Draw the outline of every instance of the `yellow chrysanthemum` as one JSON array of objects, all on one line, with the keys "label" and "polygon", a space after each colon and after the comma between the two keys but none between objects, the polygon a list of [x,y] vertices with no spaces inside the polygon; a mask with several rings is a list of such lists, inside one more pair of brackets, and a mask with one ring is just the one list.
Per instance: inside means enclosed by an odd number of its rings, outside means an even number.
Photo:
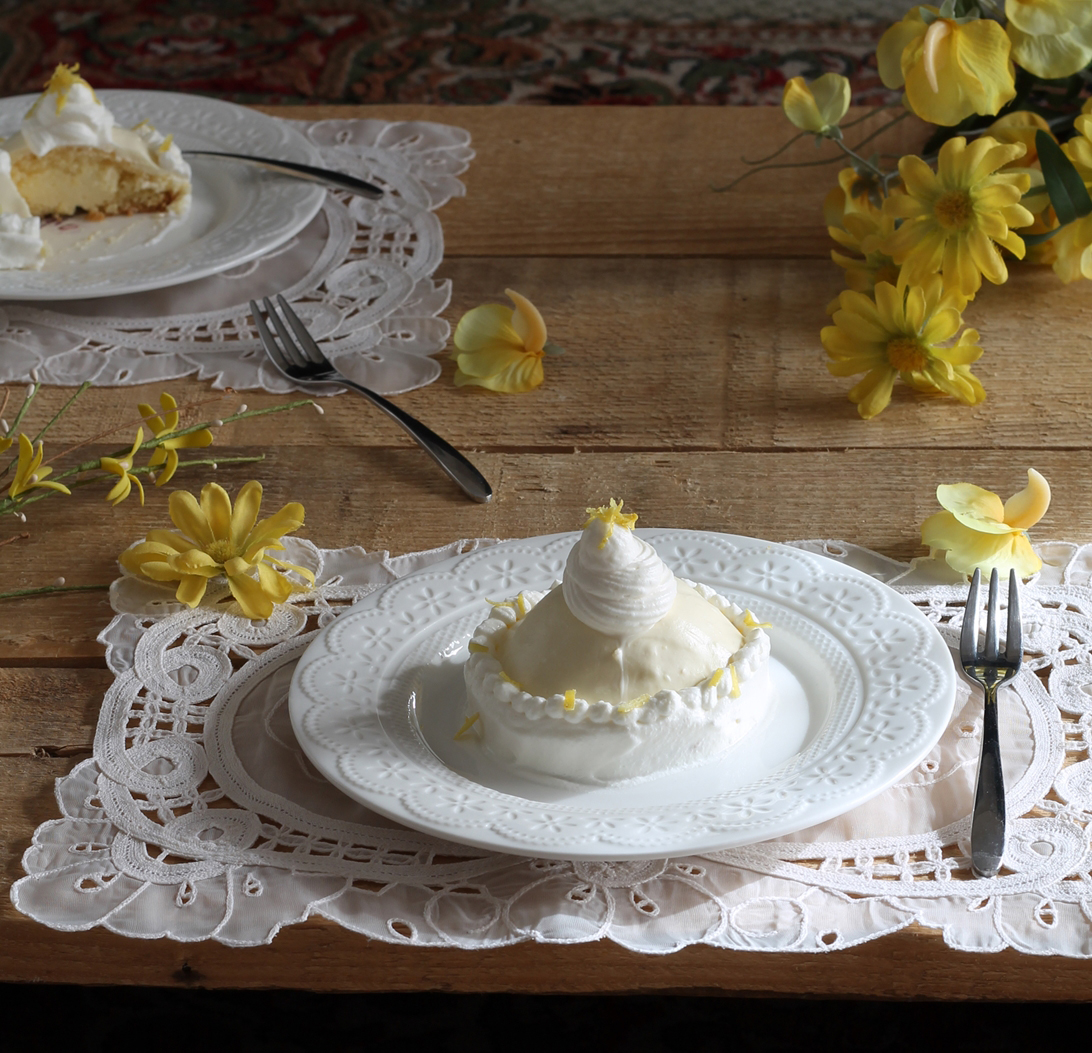
[{"label": "yellow chrysanthemum", "polygon": [[986,574],[996,568],[1002,574],[1012,568],[1024,579],[1041,569],[1041,561],[1031,548],[1026,531],[1040,520],[1049,506],[1051,495],[1047,481],[1035,469],[1029,469],[1027,487],[1003,504],[996,493],[965,483],[937,486],[937,499],[945,510],[927,518],[922,526],[922,540],[934,557],[943,551],[945,560],[956,571],[969,576],[977,568]]},{"label": "yellow chrysanthemum", "polygon": [[129,453],[120,458],[102,457],[99,464],[102,469],[119,476],[119,480],[108,494],[106,499],[115,506],[119,504],[129,496],[133,483],[138,487],[141,505],[144,505],[144,492],[139,478],[132,473],[134,459],[137,451],[144,440],[143,428],[138,428],[134,443]]},{"label": "yellow chrysanthemum", "polygon": [[[937,7],[922,5],[912,9],[901,21],[889,27],[882,37],[877,49],[878,68],[884,84],[890,88],[905,87],[905,100],[915,114],[934,124],[953,126],[973,114],[994,115],[1015,96],[1014,71],[1009,55],[1010,43],[1004,29],[994,20],[939,18]],[[928,23],[922,15],[923,10],[934,16]]]},{"label": "yellow chrysanthemum", "polygon": [[978,291],[983,276],[997,285],[1007,280],[1008,270],[997,246],[1006,248],[1018,258],[1024,258],[1025,244],[1013,229],[1030,225],[1035,218],[1020,200],[1031,184],[1027,173],[998,172],[1001,167],[1024,154],[1021,143],[1003,145],[986,135],[969,144],[963,136],[950,139],[940,149],[936,174],[921,158],[911,154],[900,159],[899,168],[906,194],[892,195],[883,206],[889,215],[902,221],[885,246],[911,283],[919,283],[939,269],[946,289],[970,298]]},{"label": "yellow chrysanthemum", "polygon": [[940,276],[932,275],[923,286],[880,282],[875,285],[875,298],[848,289],[841,294],[839,308],[833,315],[834,325],[821,329],[821,341],[829,357],[827,368],[835,376],[867,375],[848,392],[863,419],[873,418],[888,405],[897,377],[920,391],[948,394],[968,405],[978,404],[986,397],[981,385],[968,367],[982,355],[977,331],[967,328],[951,346],[941,346],[954,337],[963,324],[957,295],[944,292]]},{"label": "yellow chrysanthemum", "polygon": [[835,73],[825,73],[809,85],[801,76],[794,77],[786,82],[783,92],[782,106],[785,114],[791,123],[802,130],[820,135],[828,135],[835,129],[848,110],[851,97],[850,83],[846,77]]},{"label": "yellow chrysanthemum", "polygon": [[[853,169],[847,168],[839,172],[839,187],[828,196],[824,205],[830,237],[848,252],[831,251],[832,260],[845,271],[846,286],[853,291],[871,293],[878,280],[897,285],[900,268],[884,250],[885,243],[895,230],[894,220],[871,201],[867,191],[860,192],[861,180]],[[831,314],[839,307],[836,299],[826,308]]]},{"label": "yellow chrysanthemum", "polygon": [[14,498],[23,493],[35,488],[48,488],[67,494],[72,493],[64,484],[47,480],[53,469],[49,466],[42,466],[44,448],[41,441],[34,445],[24,433],[18,436],[19,448],[18,461],[14,477],[9,487],[9,497]]},{"label": "yellow chrysanthemum", "polygon": [[[148,463],[151,468],[165,463],[165,469],[156,477],[155,486],[162,486],[172,478],[178,466],[179,461],[177,449],[207,447],[214,442],[214,435],[207,427],[198,431],[165,440],[155,448]],[[163,413],[162,419],[149,404],[138,404],[139,412],[157,439],[178,429],[180,420],[175,399],[165,391],[160,397],[160,403]]]},{"label": "yellow chrysanthemum", "polygon": [[1014,61],[1034,75],[1047,79],[1066,78],[1086,67],[1092,59],[1092,4],[1087,0],[1006,0],[1007,33],[1011,43],[1011,54]]},{"label": "yellow chrysanthemum", "polygon": [[512,393],[528,391],[540,385],[544,378],[542,360],[547,340],[546,326],[540,313],[528,299],[511,290],[504,290],[515,306],[513,310],[498,304],[487,304],[468,311],[458,323],[453,340],[459,353],[455,355],[458,368],[453,381],[460,386],[480,386],[495,391]]},{"label": "yellow chrysanthemum", "polygon": [[293,590],[293,583],[278,568],[295,571],[312,584],[315,578],[310,570],[273,557],[267,553],[285,549],[280,539],[298,529],[304,523],[304,508],[297,502],[288,503],[270,518],[257,522],[262,496],[262,485],[254,480],[242,486],[233,508],[228,494],[215,482],[202,487],[200,502],[186,491],[173,491],[169,504],[171,518],[181,533],[165,530],[150,531],[145,541],[122,553],[119,559],[124,569],[160,582],[177,582],[176,599],[195,608],[204,597],[209,579],[226,576],[231,593],[248,619],[268,619],[275,602],[283,602]]}]

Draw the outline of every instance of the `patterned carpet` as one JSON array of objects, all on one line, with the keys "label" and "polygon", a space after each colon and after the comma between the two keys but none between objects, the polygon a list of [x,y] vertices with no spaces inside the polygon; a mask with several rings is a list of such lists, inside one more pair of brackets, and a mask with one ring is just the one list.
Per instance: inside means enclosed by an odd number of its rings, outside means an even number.
[{"label": "patterned carpet", "polygon": [[889,100],[875,70],[874,47],[892,17],[889,3],[780,3],[787,15],[774,20],[756,15],[778,11],[777,2],[629,0],[394,0],[0,0],[0,96],[38,91],[57,62],[76,63],[95,86],[200,92],[242,103],[498,103],[632,105],[681,104],[757,104],[778,102],[787,77],[837,71],[852,78],[857,103]]}]

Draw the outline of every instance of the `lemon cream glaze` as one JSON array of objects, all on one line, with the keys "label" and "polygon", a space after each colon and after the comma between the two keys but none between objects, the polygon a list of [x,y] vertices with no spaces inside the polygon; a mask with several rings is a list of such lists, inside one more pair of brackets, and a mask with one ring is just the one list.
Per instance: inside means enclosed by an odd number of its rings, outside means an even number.
[{"label": "lemon cream glaze", "polygon": [[591,509],[583,533],[567,558],[563,581],[545,593],[525,591],[512,600],[497,604],[471,638],[465,672],[468,724],[497,759],[525,771],[596,785],[639,778],[709,760],[732,747],[759,723],[769,704],[769,641],[764,625],[705,585],[676,578],[652,547],[632,531],[635,518],[613,501],[605,508]]},{"label": "lemon cream glaze", "polygon": [[76,73],[77,67],[58,66],[44,91],[26,113],[19,131],[0,145],[7,158],[5,165],[18,194],[32,216],[67,216],[83,210],[93,217],[141,212],[170,212],[180,215],[188,208],[190,197],[190,169],[170,137],[164,137],[145,121],[131,129],[120,128],[87,82]]}]

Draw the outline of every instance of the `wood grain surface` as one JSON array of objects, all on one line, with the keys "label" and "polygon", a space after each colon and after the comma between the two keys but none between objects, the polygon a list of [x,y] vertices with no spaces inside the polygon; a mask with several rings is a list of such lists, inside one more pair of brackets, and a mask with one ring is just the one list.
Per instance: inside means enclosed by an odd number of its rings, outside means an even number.
[{"label": "wood grain surface", "polygon": [[[647,525],[708,529],[770,538],[844,538],[904,560],[923,553],[918,532],[940,482],[973,481],[1007,495],[1022,487],[1027,466],[1039,468],[1053,484],[1055,500],[1035,536],[1092,542],[1089,516],[1092,293],[1087,282],[1063,287],[1049,270],[1020,266],[1006,287],[985,289],[966,313],[987,351],[977,368],[989,399],[976,409],[904,393],[874,422],[862,422],[844,395],[849,384],[827,374],[818,334],[841,281],[822,222],[821,202],[838,166],[769,172],[722,194],[711,190],[743,172],[739,157],[768,154],[786,137],[786,125],[778,110],[695,108],[318,108],[270,111],[306,119],[353,116],[440,121],[470,129],[477,156],[464,177],[468,194],[441,209],[447,252],[438,276],[453,283],[448,320],[515,287],[539,305],[565,356],[547,361],[544,387],[519,397],[454,388],[448,355],[439,381],[395,400],[471,455],[494,485],[497,498],[487,507],[469,503],[389,420],[351,394],[323,400],[323,416],[309,408],[225,426],[214,449],[220,456],[265,455],[254,467],[221,467],[216,477],[232,492],[250,477],[263,480],[267,510],[297,499],[308,509],[303,534],[324,548],[352,544],[401,553],[469,537],[517,537],[572,529],[586,505],[622,496]],[[830,955],[743,954],[696,947],[666,957],[635,955],[609,943],[562,947],[531,944],[489,952],[422,950],[367,941],[319,919],[285,929],[269,947],[238,949],[49,930],[19,914],[0,896],[0,981],[378,991],[703,992],[914,998],[1090,999],[1086,963],[1016,954],[970,955],[950,951],[937,933],[913,929]],[[98,705],[110,680],[96,636],[111,617],[106,592],[86,592],[0,603],[0,882],[8,889],[37,825],[57,816],[52,782],[90,754]],[[36,503],[25,525],[4,523],[0,538],[28,533],[0,549],[0,591],[48,584],[62,574],[70,584],[109,583],[119,551],[150,529],[166,525],[167,493],[150,487],[146,504],[111,508],[93,491]],[[90,456],[129,444],[139,401],[155,402],[161,389],[92,389],[52,433],[53,449],[114,427],[119,431],[87,448]],[[256,392],[219,396],[202,383],[187,379],[169,384],[191,421],[282,401]],[[915,147],[922,131],[905,120],[878,143],[895,153]],[[44,389],[31,419],[46,420],[71,391]],[[196,489],[208,476],[191,472],[168,486]],[[814,161],[815,147],[803,140],[787,157]]]}]

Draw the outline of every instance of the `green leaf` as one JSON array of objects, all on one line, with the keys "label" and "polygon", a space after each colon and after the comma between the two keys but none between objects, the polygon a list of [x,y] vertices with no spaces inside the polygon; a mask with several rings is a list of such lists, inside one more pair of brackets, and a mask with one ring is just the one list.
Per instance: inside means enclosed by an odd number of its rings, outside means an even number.
[{"label": "green leaf", "polygon": [[1040,130],[1036,134],[1036,146],[1048,193],[1061,227],[1092,212],[1092,200],[1079,173],[1061,148],[1047,132]]}]

